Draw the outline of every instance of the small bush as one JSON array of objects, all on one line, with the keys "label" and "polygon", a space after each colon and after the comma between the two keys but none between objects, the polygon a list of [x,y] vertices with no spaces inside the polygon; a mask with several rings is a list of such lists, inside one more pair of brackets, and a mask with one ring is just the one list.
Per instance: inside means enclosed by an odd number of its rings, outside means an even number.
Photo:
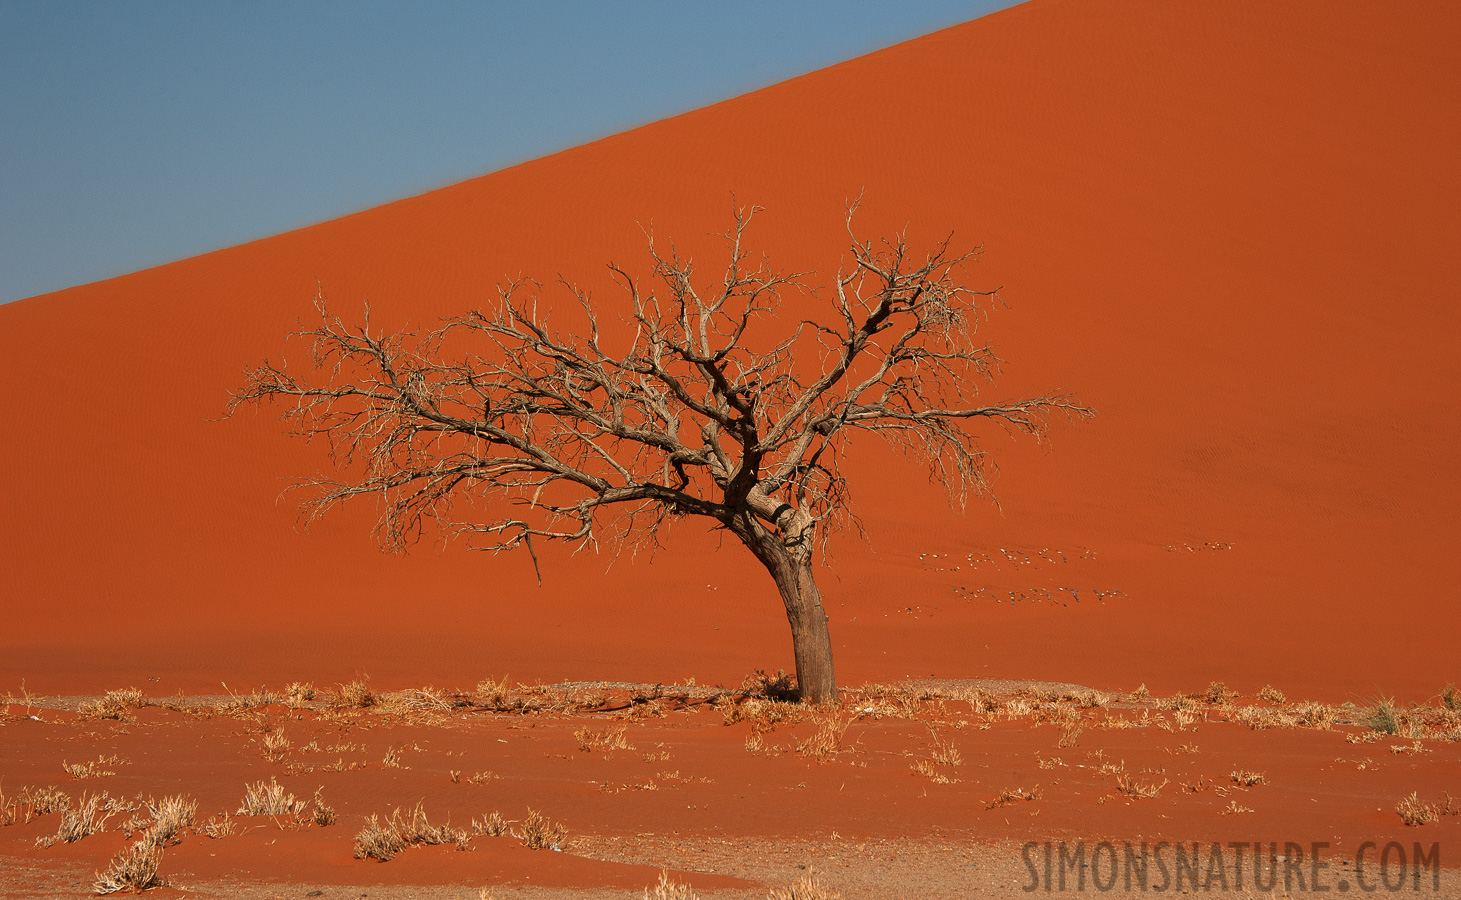
[{"label": "small bush", "polygon": [[194,824],[198,801],[186,799],[180,795],[165,797],[162,801],[148,800],[147,807],[153,821],[149,827],[146,839],[158,847],[179,843],[181,831]]},{"label": "small bush", "polygon": [[510,833],[511,822],[503,818],[498,811],[493,811],[481,821],[472,820],[471,825],[474,832],[478,834],[490,837],[497,837]]},{"label": "small bush", "polygon": [[529,849],[537,849],[550,848],[561,849],[567,834],[566,829],[559,823],[553,823],[536,810],[529,808],[527,817],[520,826],[512,831],[512,835],[517,838]]},{"label": "small bush", "polygon": [[1265,784],[1267,779],[1263,774],[1245,770],[1236,770],[1230,773],[1232,781],[1244,787],[1248,787]]},{"label": "small bush", "polygon": [[1392,698],[1381,696],[1370,709],[1363,723],[1376,733],[1395,735],[1399,733],[1400,727],[1400,718]]},{"label": "small bush", "polygon": [[1214,681],[1209,686],[1203,696],[1204,700],[1212,705],[1226,705],[1229,701],[1237,696],[1237,692],[1232,692],[1228,690],[1224,682]]},{"label": "small bush", "polygon": [[166,881],[160,877],[159,870],[163,852],[161,846],[142,840],[115,856],[106,871],[96,873],[93,888],[96,894],[102,895],[124,890],[139,892],[166,885]]},{"label": "small bush", "polygon": [[246,786],[245,796],[237,813],[241,815],[260,816],[295,815],[303,811],[307,802],[297,798],[271,777],[270,782],[266,783],[262,781]]},{"label": "small bush", "polygon": [[784,888],[772,888],[767,895],[767,900],[841,900],[841,894],[821,884],[815,874],[808,873]]},{"label": "small bush", "polygon": [[421,803],[406,816],[400,808],[395,809],[389,818],[383,822],[373,813],[355,838],[354,856],[358,859],[375,859],[382,862],[392,859],[396,854],[413,845],[456,844],[459,849],[467,849],[467,835],[464,830],[452,828],[449,824],[431,825]]},{"label": "small bush", "polygon": [[1286,702],[1286,697],[1284,693],[1270,685],[1265,685],[1257,694],[1258,699],[1276,705],[1281,705]]},{"label": "small bush", "polygon": [[596,731],[585,728],[575,732],[574,737],[579,741],[579,750],[585,752],[599,751],[610,752],[617,749],[634,749],[626,737],[626,727],[621,727],[616,730],[612,729],[606,729],[602,731]]},{"label": "small bush", "polygon": [[1446,708],[1454,711],[1461,710],[1461,696],[1458,696],[1457,688],[1455,684],[1449,684],[1440,692],[1440,697],[1443,704]]},{"label": "small bush", "polygon": [[662,870],[657,883],[652,889],[647,887],[643,892],[642,900],[699,900],[699,895],[694,892],[689,884],[677,882],[671,879],[667,870]]},{"label": "small bush", "polygon": [[124,808],[131,808],[102,791],[92,795],[82,794],[75,808],[63,810],[61,822],[55,835],[38,838],[36,842],[38,846],[48,847],[57,842],[73,843],[104,830],[106,822],[111,816]]}]

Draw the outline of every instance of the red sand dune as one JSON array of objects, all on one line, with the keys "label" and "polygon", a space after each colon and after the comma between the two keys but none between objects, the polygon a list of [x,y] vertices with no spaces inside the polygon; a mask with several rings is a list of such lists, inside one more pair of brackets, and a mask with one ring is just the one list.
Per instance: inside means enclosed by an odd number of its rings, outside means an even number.
[{"label": "red sand dune", "polygon": [[[859,231],[928,241],[949,231],[988,250],[970,277],[1010,301],[985,331],[1010,364],[995,396],[1069,387],[1100,412],[1088,425],[1056,428],[1054,453],[992,433],[1002,511],[982,502],[956,515],[922,473],[871,445],[858,452],[869,477],[853,487],[872,542],[842,539],[823,578],[843,682],[917,676],[1047,678],[1117,688],[1192,689],[1218,678],[1246,691],[1270,681],[1294,695],[1340,700],[1386,692],[1419,699],[1454,677],[1461,375],[1457,352],[1461,118],[1460,7],[1447,2],[1109,3],[1039,0],[741,97],[415,198],[243,246],[0,307],[0,477],[4,494],[0,686],[52,693],[158,680],[148,692],[372,674],[378,684],[469,684],[487,673],[530,679],[738,680],[753,667],[791,666],[786,625],[770,581],[742,549],[685,526],[656,560],[547,559],[541,588],[528,561],[424,544],[404,559],[378,554],[366,504],[301,533],[289,502],[275,502],[286,478],[326,467],[322,451],[290,440],[267,414],[217,421],[244,368],[280,350],[319,280],[342,312],[369,300],[385,322],[426,324],[484,299],[505,275],[568,276],[611,298],[604,262],[644,267],[643,222],[690,248],[710,273],[720,260],[705,233],[726,227],[732,196],[767,207],[752,236],[781,266],[833,275],[844,248],[843,202],[866,191]],[[996,603],[987,598],[1042,590],[1083,601]]]}]

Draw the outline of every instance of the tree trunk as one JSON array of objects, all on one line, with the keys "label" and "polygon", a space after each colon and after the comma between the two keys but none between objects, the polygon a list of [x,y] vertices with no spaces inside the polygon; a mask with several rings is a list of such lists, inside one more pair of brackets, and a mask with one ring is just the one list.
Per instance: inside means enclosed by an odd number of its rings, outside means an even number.
[{"label": "tree trunk", "polygon": [[802,702],[820,705],[836,703],[838,699],[828,619],[822,604],[820,594],[813,577],[809,553],[806,558],[788,560],[780,575],[773,573],[786,610],[791,629],[798,687]]},{"label": "tree trunk", "polygon": [[727,522],[731,529],[766,567],[776,584],[785,607],[792,634],[798,689],[802,702],[820,705],[837,703],[838,699],[828,619],[813,574],[814,522],[805,512],[777,503],[758,491],[753,491],[749,499],[752,506],[759,507],[766,519],[777,523],[779,535],[763,528],[748,508],[745,518]]}]

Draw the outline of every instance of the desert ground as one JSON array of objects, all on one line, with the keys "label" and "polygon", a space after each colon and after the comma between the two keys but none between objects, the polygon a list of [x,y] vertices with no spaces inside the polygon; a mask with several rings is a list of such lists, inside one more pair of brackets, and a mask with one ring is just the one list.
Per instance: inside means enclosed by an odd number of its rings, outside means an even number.
[{"label": "desert ground", "polygon": [[[3,717],[6,794],[0,814],[6,897],[82,896],[131,869],[112,861],[133,846],[152,847],[160,877],[184,897],[378,896],[631,897],[668,881],[714,897],[759,897],[811,875],[827,897],[1017,897],[1034,888],[1111,889],[1114,876],[1093,853],[1100,841],[1169,846],[1170,875],[1148,869],[1151,890],[1305,895],[1320,888],[1445,891],[1461,886],[1443,853],[1461,830],[1461,804],[1445,793],[1461,759],[1461,693],[1418,705],[1337,706],[1291,700],[1273,686],[1245,699],[1218,683],[1191,694],[1107,693],[1075,685],[944,681],[871,686],[844,693],[840,706],[816,709],[787,700],[787,680],[758,673],[736,688],[627,684],[517,685],[490,679],[467,691],[421,688],[377,694],[367,683],[205,696],[149,697],[136,688],[88,698],[12,697]],[[1045,874],[1042,843],[1091,846],[1090,860]],[[1200,865],[1179,871],[1174,847],[1203,847]],[[1207,854],[1214,841],[1229,857],[1215,870]],[[1326,870],[1310,870],[1315,843]]]},{"label": "desert ground", "polygon": [[[1439,847],[1451,872],[1461,777],[1455,700],[1461,421],[1461,287],[1459,6],[1451,2],[1109,3],[1037,0],[752,93],[416,197],[187,260],[0,306],[0,555],[0,791],[0,896],[81,896],[136,841],[161,845],[159,896],[278,897],[639,897],[662,873],[704,896],[763,897],[809,874],[844,897],[1023,896],[1025,842],[1259,842],[1262,861],[1293,864],[1287,844],[1328,843],[1324,884],[1367,883],[1343,864],[1366,846]],[[561,275],[612,309],[624,300],[604,264],[648,278],[645,229],[717,273],[733,201],[764,206],[749,239],[781,269],[812,273],[789,318],[818,317],[848,246],[843,210],[861,195],[860,234],[984,249],[963,279],[1002,298],[978,329],[1005,362],[990,400],[1068,389],[1097,412],[1035,444],[992,428],[982,440],[999,472],[990,496],[955,510],[925,470],[875,441],[852,445],[843,464],[862,529],[837,534],[819,571],[845,702],[825,711],[789,706],[751,673],[793,668],[786,619],[766,571],[724,534],[678,525],[655,554],[481,554],[432,533],[402,556],[378,551],[369,500],[302,527],[291,480],[333,470],[324,448],[290,438],[270,408],[224,415],[245,371],[267,357],[308,366],[308,348],[290,340],[320,287],[343,317],[370,307],[381,328],[425,328],[487,301],[504,278],[537,277],[551,305]],[[412,837],[390,861],[356,857],[357,839],[374,815],[383,842]],[[248,815],[244,795],[277,786],[281,812]]]}]

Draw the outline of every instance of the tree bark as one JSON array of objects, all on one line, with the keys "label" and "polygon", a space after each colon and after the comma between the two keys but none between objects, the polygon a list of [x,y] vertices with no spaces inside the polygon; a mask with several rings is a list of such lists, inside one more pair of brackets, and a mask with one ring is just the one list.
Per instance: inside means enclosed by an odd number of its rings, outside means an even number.
[{"label": "tree bark", "polygon": [[829,623],[813,573],[815,521],[803,511],[775,502],[757,490],[748,498],[751,507],[760,509],[766,519],[775,522],[779,533],[773,532],[761,525],[754,512],[747,508],[745,516],[728,523],[731,529],[765,566],[775,582],[785,607],[791,630],[799,696],[802,702],[818,705],[835,704],[838,700]]},{"label": "tree bark", "polygon": [[773,573],[786,610],[792,634],[797,680],[800,697],[803,702],[817,705],[834,704],[838,701],[828,617],[822,604],[820,593],[814,581],[809,553],[807,558],[788,561],[791,565],[778,577]]}]

